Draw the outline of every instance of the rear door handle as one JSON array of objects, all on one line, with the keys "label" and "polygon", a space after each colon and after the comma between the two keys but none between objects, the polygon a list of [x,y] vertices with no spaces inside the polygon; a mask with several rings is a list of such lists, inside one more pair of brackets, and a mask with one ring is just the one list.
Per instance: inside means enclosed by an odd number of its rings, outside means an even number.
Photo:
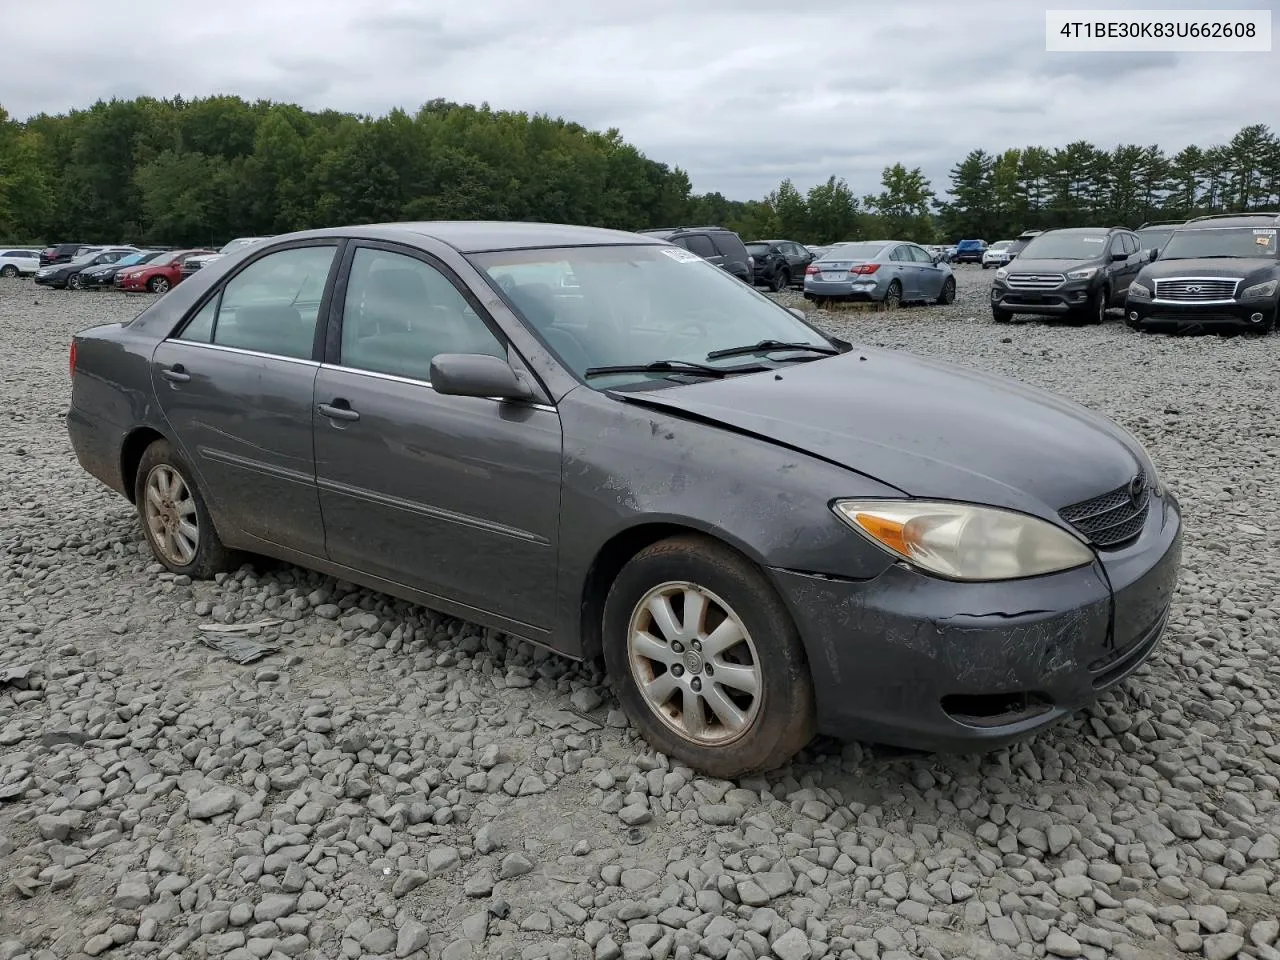
[{"label": "rear door handle", "polygon": [[162,376],[169,381],[177,383],[185,383],[191,380],[190,374],[186,373],[183,365],[179,363],[162,371]]},{"label": "rear door handle", "polygon": [[359,413],[351,409],[346,400],[335,400],[334,403],[321,403],[317,405],[318,412],[324,416],[333,420],[352,421],[358,421],[360,417]]}]

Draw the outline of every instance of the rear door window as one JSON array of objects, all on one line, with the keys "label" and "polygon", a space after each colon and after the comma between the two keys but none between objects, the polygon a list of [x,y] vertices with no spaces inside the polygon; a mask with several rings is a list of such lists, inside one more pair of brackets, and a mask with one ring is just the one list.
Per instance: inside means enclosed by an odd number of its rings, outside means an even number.
[{"label": "rear door window", "polygon": [[717,255],[717,249],[709,237],[705,235],[696,234],[684,237],[684,246],[692,252],[701,257],[708,259]]}]

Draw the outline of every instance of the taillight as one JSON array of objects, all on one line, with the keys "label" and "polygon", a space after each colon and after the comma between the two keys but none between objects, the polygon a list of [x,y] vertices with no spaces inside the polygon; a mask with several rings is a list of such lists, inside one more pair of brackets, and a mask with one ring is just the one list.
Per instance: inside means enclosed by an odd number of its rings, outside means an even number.
[{"label": "taillight", "polygon": [[73,340],[70,345],[69,356],[69,375],[74,376],[76,366],[77,354],[77,343]]},{"label": "taillight", "polygon": [[806,275],[817,275],[821,273],[820,268],[815,264],[811,264],[806,267],[805,271]]},{"label": "taillight", "polygon": [[878,269],[881,264],[875,263],[868,263],[849,268],[849,275],[867,275],[874,274]]}]

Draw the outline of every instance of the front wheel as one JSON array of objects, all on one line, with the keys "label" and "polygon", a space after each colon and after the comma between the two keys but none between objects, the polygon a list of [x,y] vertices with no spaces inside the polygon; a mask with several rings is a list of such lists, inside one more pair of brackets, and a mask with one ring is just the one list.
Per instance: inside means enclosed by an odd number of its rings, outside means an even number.
[{"label": "front wheel", "polygon": [[956,293],[956,285],[953,277],[947,277],[944,282],[937,301],[938,305],[948,305],[954,302]]},{"label": "front wheel", "polygon": [[172,573],[205,579],[234,568],[232,554],[223,545],[215,529],[205,502],[194,481],[193,472],[166,440],[156,440],[144,451],[134,483],[135,502],[148,544],[156,558]]},{"label": "front wheel", "polygon": [[82,280],[78,274],[72,274],[67,281],[67,288],[71,290],[78,290],[82,288]]},{"label": "front wheel", "polygon": [[731,778],[771,770],[788,762],[813,736],[816,720],[812,683],[799,634],[782,601],[759,569],[734,551],[708,538],[692,535],[669,538],[641,550],[621,571],[611,588],[603,613],[604,660],[623,708],[652,747],[712,777]]},{"label": "front wheel", "polygon": [[1007,324],[1012,322],[1013,314],[1009,311],[993,306],[992,311],[993,322],[1001,324]]},{"label": "front wheel", "polygon": [[8,264],[0,268],[0,276],[10,280],[18,275],[18,268],[12,264]]},{"label": "front wheel", "polygon": [[989,269],[990,265],[986,263],[982,263],[982,269],[986,270]]},{"label": "front wheel", "polygon": [[170,288],[170,283],[168,279],[162,276],[156,276],[151,279],[147,285],[148,290],[155,294],[165,294]]}]

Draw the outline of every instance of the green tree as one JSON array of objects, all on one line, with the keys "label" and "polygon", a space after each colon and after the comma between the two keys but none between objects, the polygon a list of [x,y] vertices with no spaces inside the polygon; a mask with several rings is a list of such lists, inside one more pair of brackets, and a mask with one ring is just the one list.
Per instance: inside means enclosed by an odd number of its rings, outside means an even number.
[{"label": "green tree", "polygon": [[881,237],[885,239],[899,239],[925,243],[932,242],[934,232],[930,211],[935,195],[927,179],[919,167],[908,170],[903,164],[897,163],[884,168],[881,179],[882,191],[878,194],[866,196],[864,203],[876,216]]}]

